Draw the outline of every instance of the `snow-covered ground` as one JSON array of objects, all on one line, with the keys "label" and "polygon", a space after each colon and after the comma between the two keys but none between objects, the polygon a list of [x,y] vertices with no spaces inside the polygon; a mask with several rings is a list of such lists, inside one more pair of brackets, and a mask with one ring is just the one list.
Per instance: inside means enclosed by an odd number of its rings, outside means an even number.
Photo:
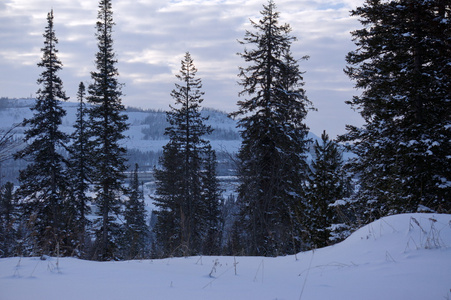
[{"label": "snow-covered ground", "polygon": [[0,299],[4,300],[101,299],[231,299],[235,300],[244,299],[384,299],[451,299],[451,215],[441,214],[403,214],[384,218],[360,229],[343,242],[333,246],[289,256],[273,258],[253,257],[205,257],[171,258],[156,260],[113,262],[95,262],[66,258],[41,260],[37,258],[12,258],[0,259]]}]

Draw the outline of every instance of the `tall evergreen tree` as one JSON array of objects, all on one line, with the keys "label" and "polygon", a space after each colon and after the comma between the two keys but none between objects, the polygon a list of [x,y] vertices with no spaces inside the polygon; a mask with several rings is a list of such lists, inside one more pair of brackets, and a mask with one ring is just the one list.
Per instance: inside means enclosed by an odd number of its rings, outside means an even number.
[{"label": "tall evergreen tree", "polygon": [[246,49],[240,55],[249,66],[240,69],[241,84],[243,88],[240,94],[249,98],[238,102],[239,110],[231,116],[243,116],[238,122],[243,140],[239,153],[240,167],[239,175],[240,183],[238,200],[242,202],[243,225],[246,229],[248,240],[248,254],[259,255],[275,255],[279,253],[292,253],[300,249],[300,222],[302,218],[303,189],[307,168],[305,155],[307,142],[306,137],[308,130],[303,121],[311,104],[306,97],[303,88],[303,78],[296,61],[292,56],[290,51],[291,45],[295,38],[289,35],[291,28],[288,24],[278,25],[279,14],[273,1],[270,0],[261,13],[263,18],[258,22],[250,21],[256,32],[246,31],[243,44],[251,45],[252,49]]},{"label": "tall evergreen tree", "polygon": [[171,111],[166,115],[170,124],[165,133],[170,139],[169,143],[164,147],[163,156],[161,160],[162,169],[156,171],[157,189],[156,204],[159,208],[156,229],[156,236],[163,249],[164,255],[186,255],[197,254],[201,252],[202,238],[204,229],[202,220],[205,210],[202,194],[203,190],[202,185],[201,171],[203,166],[203,158],[209,144],[202,136],[211,133],[211,128],[205,124],[206,119],[200,115],[200,105],[203,96],[201,79],[196,78],[197,70],[194,65],[190,53],[187,52],[181,63],[180,74],[176,75],[182,84],[177,84],[171,95],[180,107],[171,107]]},{"label": "tall evergreen tree", "polygon": [[135,168],[131,176],[130,185],[129,199],[126,201],[124,213],[125,225],[123,239],[124,237],[124,258],[129,259],[144,258],[146,253],[146,243],[148,240],[148,226],[146,223],[146,213],[143,193],[140,189],[140,185],[138,175],[138,164],[135,164]]},{"label": "tall evergreen tree", "polygon": [[87,238],[86,228],[89,223],[87,216],[90,212],[90,208],[87,204],[92,200],[87,194],[91,181],[90,177],[92,170],[91,166],[92,162],[88,147],[89,141],[87,123],[87,109],[85,101],[86,89],[84,84],[80,81],[77,97],[79,101],[79,105],[77,111],[76,122],[74,125],[75,130],[71,136],[73,142],[69,149],[69,170],[71,183],[70,185],[71,191],[70,195],[71,203],[70,207],[74,212],[73,224],[77,232],[77,240],[81,257],[85,256],[85,242]]},{"label": "tall evergreen tree", "polygon": [[356,88],[362,89],[362,94],[353,98],[348,103],[359,110],[366,123],[363,127],[348,126],[348,133],[342,136],[342,140],[351,142],[351,150],[358,155],[351,166],[361,179],[360,190],[356,198],[367,208],[364,218],[368,221],[388,214],[413,212],[423,205],[439,211],[450,211],[451,186],[449,154],[451,150],[451,114],[451,5],[449,1],[435,0],[428,1],[416,0],[393,0],[389,1],[367,0],[364,5],[352,11],[352,16],[358,16],[364,28],[352,32],[357,49],[347,55],[348,66],[346,72],[350,78],[356,81]]},{"label": "tall evergreen tree", "polygon": [[69,254],[71,249],[63,248],[71,243],[67,240],[63,208],[66,199],[67,179],[64,160],[62,152],[68,139],[67,135],[59,129],[63,117],[66,113],[60,102],[68,99],[63,89],[63,83],[57,73],[62,69],[62,64],[57,55],[58,51],[56,47],[58,41],[55,35],[53,23],[53,9],[47,16],[47,24],[44,35],[44,46],[41,50],[43,54],[38,66],[44,69],[37,81],[41,87],[37,92],[37,100],[33,108],[34,114],[32,118],[24,120],[23,124],[29,126],[25,133],[25,140],[30,143],[14,157],[26,159],[30,162],[26,168],[19,173],[20,186],[17,195],[24,208],[23,216],[30,228],[30,237],[34,237],[32,254],[56,254],[59,248]]},{"label": "tall evergreen tree", "polygon": [[187,250],[181,249],[182,245],[181,235],[182,215],[181,205],[184,201],[181,183],[184,179],[183,164],[183,157],[179,154],[179,150],[175,142],[170,142],[163,147],[163,152],[160,158],[160,168],[154,170],[154,174],[156,182],[156,188],[154,201],[155,205],[158,209],[154,212],[156,217],[156,221],[153,229],[155,236],[155,240],[156,250],[154,254],[158,257],[163,256],[183,255]]},{"label": "tall evergreen tree", "polygon": [[124,137],[124,131],[128,128],[127,117],[123,112],[125,108],[121,103],[121,85],[118,81],[117,61],[113,49],[113,41],[112,34],[114,22],[111,0],[100,0],[99,5],[97,28],[98,51],[96,55],[96,63],[97,71],[91,72],[93,83],[89,85],[88,91],[89,95],[87,99],[92,105],[89,111],[89,119],[90,151],[95,163],[93,165],[93,181],[96,193],[95,202],[99,209],[98,213],[99,217],[96,229],[96,240],[95,259],[106,260],[114,258],[116,247],[116,241],[119,236],[117,219],[121,206],[121,196],[127,192],[122,183],[125,177],[124,172],[126,171],[125,158],[126,150],[121,142]]},{"label": "tall evergreen tree", "polygon": [[313,245],[312,246],[316,248],[327,246],[330,242],[330,226],[341,221],[334,208],[329,205],[350,195],[347,187],[349,182],[343,169],[343,162],[342,153],[335,141],[329,139],[329,137],[324,130],[321,136],[321,143],[315,140],[314,149],[315,155],[311,165],[312,170],[309,182],[308,194],[309,206],[309,212],[307,217],[309,226],[309,230]]}]

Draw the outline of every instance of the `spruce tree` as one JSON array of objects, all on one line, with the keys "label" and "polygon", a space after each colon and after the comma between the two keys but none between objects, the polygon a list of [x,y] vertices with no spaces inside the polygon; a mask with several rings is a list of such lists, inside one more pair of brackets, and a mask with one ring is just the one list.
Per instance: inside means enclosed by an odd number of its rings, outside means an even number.
[{"label": "spruce tree", "polygon": [[131,176],[130,185],[129,197],[125,204],[124,216],[125,222],[124,227],[124,236],[123,234],[124,241],[123,245],[124,249],[124,258],[129,259],[144,258],[146,253],[146,243],[148,240],[148,226],[146,223],[146,213],[143,193],[140,189],[140,185],[138,175],[138,164],[135,164],[135,168]]},{"label": "spruce tree", "polygon": [[358,155],[351,166],[360,179],[360,190],[356,198],[366,209],[363,218],[367,221],[389,214],[416,212],[422,205],[438,211],[447,212],[451,209],[451,186],[449,154],[451,150],[450,112],[451,108],[450,94],[451,78],[451,4],[447,1],[398,0],[394,1],[366,0],[364,5],[352,11],[352,16],[358,16],[364,28],[352,32],[357,49],[347,55],[348,66],[345,71],[351,79],[356,80],[356,87],[362,90],[361,95],[355,97],[348,103],[359,110],[365,122],[364,127],[348,126],[348,133],[342,136],[341,140],[350,142],[351,150]]},{"label": "spruce tree", "polygon": [[96,234],[95,259],[102,260],[108,260],[114,258],[119,230],[117,219],[121,209],[121,196],[127,192],[122,183],[125,177],[124,172],[126,171],[125,158],[126,150],[121,142],[124,138],[124,132],[128,127],[127,116],[123,113],[125,109],[121,102],[121,85],[118,81],[117,61],[113,49],[113,41],[112,34],[114,22],[111,0],[100,0],[99,5],[97,28],[98,51],[96,55],[96,63],[97,71],[91,72],[93,83],[89,85],[87,101],[92,105],[89,110],[89,122],[90,152],[93,158],[93,174],[92,178],[96,192],[95,201],[98,208],[98,217],[96,227]]},{"label": "spruce tree", "polygon": [[14,184],[9,181],[0,187],[0,257],[9,257],[14,255],[18,244],[17,239],[16,219],[18,218],[17,210],[16,208],[17,204],[13,196]]},{"label": "spruce tree", "polygon": [[175,256],[179,256],[184,254],[181,248],[182,244],[181,235],[182,216],[181,205],[184,201],[183,196],[181,182],[182,184],[184,175],[183,168],[183,158],[179,153],[179,148],[175,142],[170,142],[163,147],[163,152],[159,162],[159,168],[154,169],[154,173],[156,184],[156,188],[154,202],[157,209],[155,212],[156,220],[153,230],[155,237],[155,256],[160,257]]},{"label": "spruce tree", "polygon": [[222,234],[223,221],[221,217],[221,190],[220,188],[216,170],[217,166],[216,158],[216,154],[214,150],[208,147],[205,154],[204,164],[205,166],[203,171],[201,174],[203,190],[202,195],[205,208],[205,215],[203,218],[204,227],[205,229],[202,249],[203,247],[202,255],[219,255],[221,250]]},{"label": "spruce tree", "polygon": [[238,156],[240,161],[239,172],[240,185],[238,191],[242,209],[243,223],[247,236],[248,254],[257,255],[275,255],[299,251],[302,226],[302,206],[305,201],[303,188],[307,170],[306,157],[307,137],[308,127],[303,123],[310,105],[303,89],[303,78],[296,61],[292,56],[290,49],[295,37],[290,36],[291,27],[287,24],[278,25],[279,14],[272,0],[263,8],[261,21],[257,22],[250,21],[256,32],[246,31],[244,40],[240,43],[252,46],[240,54],[248,66],[240,69],[241,85],[243,89],[239,95],[247,98],[238,102],[239,110],[231,116],[243,116],[238,122],[243,140]]},{"label": "spruce tree", "polygon": [[55,35],[52,10],[47,17],[47,24],[44,35],[44,46],[41,50],[43,54],[38,66],[44,69],[37,81],[41,87],[37,92],[36,104],[32,108],[34,115],[29,119],[25,119],[23,124],[30,126],[25,132],[25,141],[29,143],[25,148],[16,153],[15,158],[25,159],[30,162],[25,169],[19,172],[20,186],[16,194],[23,207],[23,219],[28,225],[29,235],[33,248],[31,254],[46,254],[50,255],[57,254],[60,247],[61,253],[67,254],[71,252],[71,241],[66,231],[66,221],[64,217],[64,207],[67,195],[66,194],[68,185],[64,159],[62,153],[68,140],[68,136],[59,129],[63,116],[67,113],[61,106],[61,101],[69,100],[63,89],[63,83],[57,73],[62,69],[62,64],[57,55],[58,51],[56,47],[58,41]]},{"label": "spruce tree", "polygon": [[69,148],[69,162],[70,186],[71,190],[70,197],[71,203],[70,207],[74,212],[73,224],[77,232],[77,242],[79,246],[80,256],[85,256],[85,243],[88,237],[86,230],[89,223],[87,216],[90,212],[90,207],[88,205],[92,198],[87,195],[91,181],[92,163],[88,147],[89,143],[87,123],[87,109],[85,101],[86,89],[84,84],[80,81],[77,97],[79,101],[79,105],[77,110],[76,121],[74,125],[75,131],[71,134],[72,144]]},{"label": "spruce tree", "polygon": [[156,170],[155,176],[157,181],[157,186],[155,204],[159,208],[156,229],[157,240],[162,246],[164,255],[189,255],[201,253],[204,228],[203,219],[205,212],[205,207],[202,192],[203,192],[201,171],[203,166],[203,158],[209,144],[202,136],[211,133],[211,128],[205,124],[206,119],[200,115],[200,105],[203,96],[201,79],[196,78],[197,70],[194,65],[190,54],[188,51],[181,63],[180,73],[176,76],[180,81],[171,94],[179,107],[171,107],[171,111],[166,115],[170,125],[166,130],[165,134],[169,137],[170,141],[164,148],[163,155],[161,162],[162,170]]},{"label": "spruce tree", "polygon": [[309,212],[307,216],[309,227],[309,231],[314,248],[318,248],[326,246],[330,243],[330,237],[331,225],[340,222],[340,216],[336,213],[335,208],[330,206],[337,201],[349,196],[347,186],[348,180],[344,171],[342,153],[337,143],[333,140],[329,140],[329,137],[324,130],[321,136],[321,142],[315,141],[314,148],[314,158],[311,165],[311,175],[309,181],[308,195],[309,203]]}]

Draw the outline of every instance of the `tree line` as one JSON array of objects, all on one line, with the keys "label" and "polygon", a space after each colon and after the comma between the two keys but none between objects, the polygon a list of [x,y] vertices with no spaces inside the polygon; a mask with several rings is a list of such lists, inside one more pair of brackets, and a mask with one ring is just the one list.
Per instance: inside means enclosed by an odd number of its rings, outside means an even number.
[{"label": "tree line", "polygon": [[[124,185],[126,165],[126,151],[121,142],[128,127],[116,65],[112,36],[113,21],[111,0],[100,0],[97,26],[96,71],[91,72],[92,83],[86,87],[80,83],[77,95],[79,103],[74,133],[69,137],[58,129],[65,112],[59,104],[67,99],[58,72],[63,67],[57,53],[52,11],[48,14],[42,60],[38,65],[43,71],[38,79],[39,88],[33,117],[23,122],[29,126],[25,138],[28,144],[14,155],[30,162],[19,174],[20,184],[16,191],[9,182],[1,189],[1,255],[66,255],[101,260],[216,254],[277,256],[329,245],[344,238],[361,225],[386,215],[419,211],[450,212],[450,130],[451,6],[445,1],[367,0],[350,14],[360,17],[363,28],[352,32],[357,49],[348,54],[345,72],[363,92],[348,102],[365,120],[363,127],[347,126],[347,133],[332,141],[325,131],[314,145],[313,162],[307,162],[307,151],[311,141],[307,138],[308,128],[305,121],[308,111],[314,109],[312,102],[307,98],[299,62],[309,57],[296,59],[290,50],[295,39],[288,24],[279,24],[279,14],[272,0],[263,6],[260,20],[251,22],[252,27],[240,42],[245,48],[239,55],[247,66],[239,68],[240,100],[231,116],[237,118],[242,142],[236,158],[237,198],[222,199],[218,180],[216,154],[206,138],[213,131],[200,112],[204,92],[191,54],[186,51],[172,96],[175,102],[167,114],[168,126],[164,133],[169,139],[155,170],[156,192],[153,198],[156,208],[148,225],[136,164],[128,186]],[[342,143],[357,156],[344,163]],[[68,158],[62,155],[62,150],[70,153]]]}]

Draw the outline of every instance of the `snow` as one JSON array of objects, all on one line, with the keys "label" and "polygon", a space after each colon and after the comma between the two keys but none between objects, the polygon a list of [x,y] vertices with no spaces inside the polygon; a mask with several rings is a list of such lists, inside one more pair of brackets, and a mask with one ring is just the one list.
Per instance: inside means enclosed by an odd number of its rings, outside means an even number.
[{"label": "snow", "polygon": [[10,258],[0,259],[0,300],[27,299],[109,299],[283,299],[410,299],[449,299],[451,295],[451,214],[424,214],[416,213],[390,216],[374,222],[356,231],[346,240],[333,246],[283,257],[272,258],[254,257],[196,257],[116,262],[94,262],[68,258],[50,258],[43,260],[36,258]]},{"label": "snow", "polygon": [[333,203],[328,205],[331,207],[342,206],[343,206],[347,204],[348,203],[344,200],[339,199],[341,200],[337,200]]}]

